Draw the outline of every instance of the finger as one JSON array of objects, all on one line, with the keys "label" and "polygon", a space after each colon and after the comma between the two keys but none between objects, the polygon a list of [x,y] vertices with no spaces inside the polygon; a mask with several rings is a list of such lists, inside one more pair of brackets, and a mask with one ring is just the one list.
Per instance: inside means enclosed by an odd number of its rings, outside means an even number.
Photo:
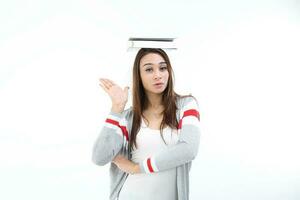
[{"label": "finger", "polygon": [[113,85],[115,84],[112,80],[105,78],[102,79],[105,83]]},{"label": "finger", "polygon": [[108,90],[111,86],[112,88],[112,84],[106,80],[104,79],[100,79],[100,81]]},{"label": "finger", "polygon": [[123,91],[127,93],[128,93],[129,87],[127,86],[125,87],[124,87]]},{"label": "finger", "polygon": [[114,81],[113,81],[109,79],[104,79],[113,85],[115,85]]},{"label": "finger", "polygon": [[104,85],[103,84],[99,84],[105,92],[108,92],[109,88],[108,88]]},{"label": "finger", "polygon": [[109,87],[113,87],[111,86],[115,85],[114,82],[108,79],[103,79],[103,83],[104,81],[106,85],[107,84]]},{"label": "finger", "polygon": [[109,87],[106,83],[105,85],[105,81],[104,83],[103,80],[100,80],[100,81],[99,85],[104,89],[108,89]]}]

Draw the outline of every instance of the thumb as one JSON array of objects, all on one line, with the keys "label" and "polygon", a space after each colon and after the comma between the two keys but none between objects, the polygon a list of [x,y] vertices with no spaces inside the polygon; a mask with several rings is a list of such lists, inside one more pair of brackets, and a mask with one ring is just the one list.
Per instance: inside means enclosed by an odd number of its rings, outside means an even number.
[{"label": "thumb", "polygon": [[123,91],[127,93],[128,93],[129,87],[130,86],[125,86],[127,87],[124,87]]}]

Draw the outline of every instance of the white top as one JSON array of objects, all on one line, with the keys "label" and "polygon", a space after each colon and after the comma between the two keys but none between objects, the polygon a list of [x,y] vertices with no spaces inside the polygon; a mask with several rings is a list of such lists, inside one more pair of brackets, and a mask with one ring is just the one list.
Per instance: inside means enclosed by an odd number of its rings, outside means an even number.
[{"label": "white top", "polygon": [[[129,174],[120,192],[119,196],[119,200],[162,200],[173,200],[177,199],[176,172],[176,168],[172,168],[172,169],[149,174],[144,173],[138,174]],[[158,154],[169,146],[176,144],[178,140],[177,130],[173,130],[169,127],[163,128],[163,136],[165,141],[167,145],[163,141],[160,134],[160,130],[152,129],[148,128],[142,118],[141,127],[137,135],[136,140],[139,149],[134,148],[134,149],[131,153],[133,162],[138,163],[153,155]]]}]

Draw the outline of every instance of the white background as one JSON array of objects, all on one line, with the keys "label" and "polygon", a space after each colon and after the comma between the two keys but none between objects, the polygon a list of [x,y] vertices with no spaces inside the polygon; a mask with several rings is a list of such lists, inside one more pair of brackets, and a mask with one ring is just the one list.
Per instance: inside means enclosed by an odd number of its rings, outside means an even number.
[{"label": "white background", "polygon": [[108,166],[100,167],[91,162],[92,146],[110,109],[110,100],[98,85],[100,77],[111,78],[124,87],[131,84],[131,69],[136,51],[127,51],[127,38],[132,37],[177,37],[179,49],[175,52],[169,52],[175,73],[177,91],[182,94],[192,93],[199,100],[202,129],[201,142],[198,157],[194,160],[190,176],[190,195],[192,200],[242,200],[293,200],[300,199],[300,167],[299,152],[300,130],[299,126],[300,118],[299,70],[300,64],[300,2],[296,0],[284,1],[259,0],[249,1],[224,1],[220,0],[202,1],[100,1],[90,0],[80,1],[56,0],[52,1],[24,0],[2,1],[0,5],[0,199],[6,200],[29,199],[57,200],[108,199],[109,191],[109,181]]}]

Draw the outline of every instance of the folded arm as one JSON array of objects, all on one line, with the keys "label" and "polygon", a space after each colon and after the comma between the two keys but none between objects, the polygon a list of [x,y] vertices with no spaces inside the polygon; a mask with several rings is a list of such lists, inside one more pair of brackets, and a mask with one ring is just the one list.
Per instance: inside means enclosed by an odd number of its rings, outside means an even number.
[{"label": "folded arm", "polygon": [[124,140],[128,141],[128,133],[125,121],[122,114],[111,111],[104,124],[96,141],[95,142],[93,147],[92,160],[96,165],[98,165],[102,166],[110,162],[111,162],[121,149],[124,142]]},{"label": "folded arm", "polygon": [[180,119],[178,129],[179,139],[176,145],[171,146],[162,152],[156,155],[150,157],[139,163],[139,169],[140,173],[153,173],[173,168],[191,161],[195,158],[198,152],[199,145],[200,139],[200,129],[199,125],[200,121],[200,117],[198,105],[196,101],[193,97],[188,97],[185,101],[183,106],[180,111]]}]

